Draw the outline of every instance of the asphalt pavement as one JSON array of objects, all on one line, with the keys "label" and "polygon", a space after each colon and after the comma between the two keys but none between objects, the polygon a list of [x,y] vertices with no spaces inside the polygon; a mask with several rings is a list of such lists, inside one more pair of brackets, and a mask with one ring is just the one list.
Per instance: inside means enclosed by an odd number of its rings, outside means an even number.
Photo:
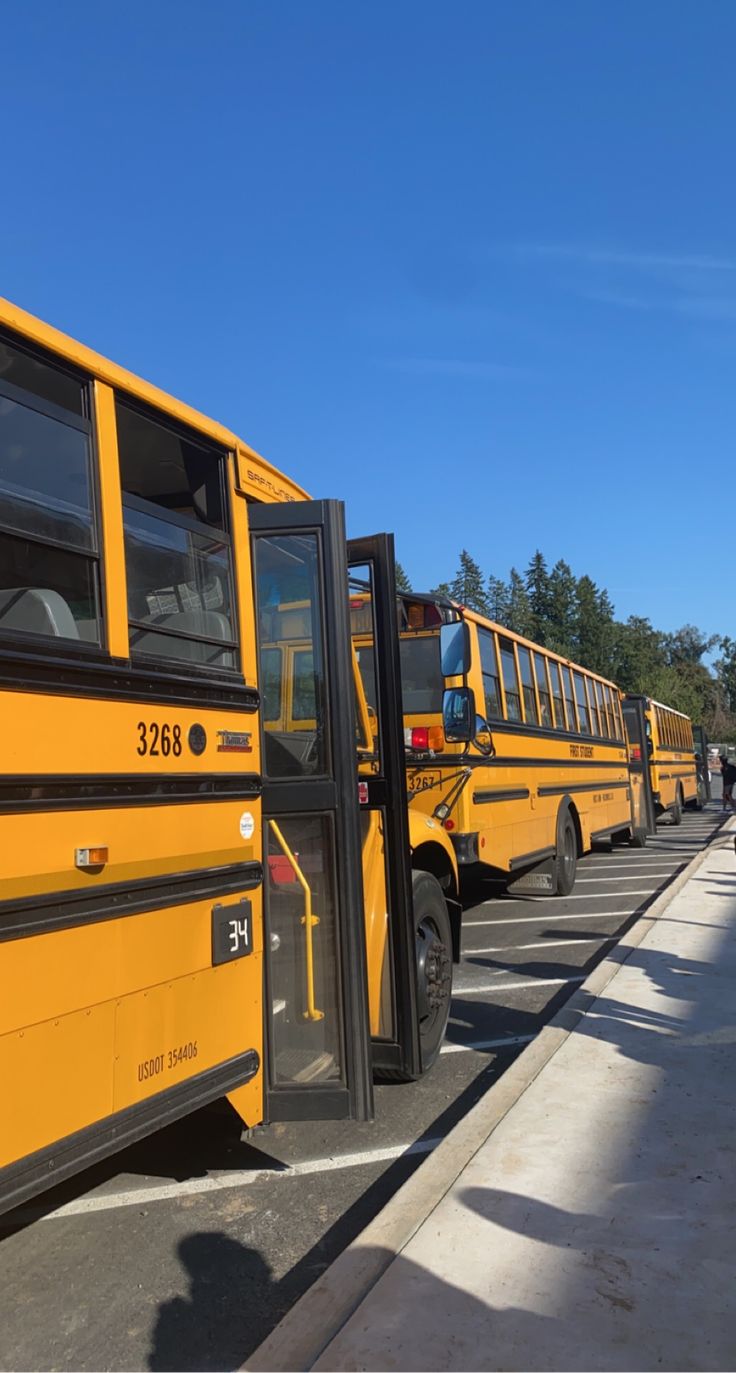
[{"label": "asphalt pavement", "polygon": [[239,1367],[289,1308],[533,1038],[631,924],[713,834],[721,816],[715,804],[701,814],[686,812],[680,828],[663,822],[645,850],[603,846],[580,862],[576,887],[569,898],[507,896],[491,883],[479,884],[465,913],[462,963],[456,970],[451,1022],[441,1058],[427,1078],[418,1084],[377,1087],[375,1122],[368,1124],[274,1125],[246,1144],[234,1137],[229,1119],[204,1113],[177,1124],[0,1220],[0,1367],[4,1369],[227,1369]]}]

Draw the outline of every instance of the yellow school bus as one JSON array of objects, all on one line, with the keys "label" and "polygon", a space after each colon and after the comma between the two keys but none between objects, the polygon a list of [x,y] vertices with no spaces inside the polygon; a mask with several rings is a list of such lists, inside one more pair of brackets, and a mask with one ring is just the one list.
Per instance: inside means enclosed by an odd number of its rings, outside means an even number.
[{"label": "yellow school bus", "polygon": [[681,824],[683,807],[702,808],[698,787],[698,772],[692,722],[686,715],[648,697],[627,694],[626,703],[641,703],[644,715],[646,744],[649,761],[649,773],[653,803],[657,816],[668,815],[673,825]]},{"label": "yellow school bus", "polygon": [[[10,304],[0,300],[0,685],[4,739],[0,772],[0,1057],[0,1208],[4,1209],[203,1104],[226,1096],[247,1127],[270,1119],[371,1117],[373,1072],[415,1078],[437,1057],[449,1006],[452,954],[458,943],[457,868],[448,833],[431,816],[412,852],[404,796],[398,644],[393,608],[393,547],[388,535],[347,546],[340,502],[315,501],[228,430]],[[376,607],[377,702],[370,718],[356,673],[350,638],[347,569],[355,563]],[[274,692],[311,699],[298,741],[284,720],[263,724],[262,697]],[[280,612],[292,601],[302,606],[297,627]],[[292,653],[295,628],[310,663]]]},{"label": "yellow school bus", "polygon": [[[644,846],[648,827],[642,806],[641,779],[630,777],[620,692],[615,684],[448,600],[407,595],[399,598],[400,639],[405,737],[410,806],[440,820],[453,840],[461,874],[484,868],[512,879],[514,884],[567,895],[573,888],[578,857],[590,849],[592,841],[609,837]],[[354,625],[354,635],[370,701],[371,648]]]}]

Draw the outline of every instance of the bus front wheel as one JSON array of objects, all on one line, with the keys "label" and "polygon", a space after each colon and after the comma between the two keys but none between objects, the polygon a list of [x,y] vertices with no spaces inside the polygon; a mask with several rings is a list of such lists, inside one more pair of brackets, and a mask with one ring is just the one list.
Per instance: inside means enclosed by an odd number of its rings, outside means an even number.
[{"label": "bus front wheel", "polygon": [[452,930],[447,906],[439,882],[432,874],[415,870],[412,874],[412,887],[416,948],[417,990],[417,1002],[421,1047],[422,1073],[426,1073],[438,1057],[443,1040],[449,1015],[452,991]]},{"label": "bus front wheel", "polygon": [[575,883],[577,864],[577,837],[574,823],[569,810],[565,809],[558,818],[557,833],[557,844],[554,862],[555,894],[559,896],[568,896],[572,891]]},{"label": "bus front wheel", "polygon": [[675,801],[670,811],[671,819],[671,823],[676,826],[682,824],[682,793],[680,788],[678,787]]}]

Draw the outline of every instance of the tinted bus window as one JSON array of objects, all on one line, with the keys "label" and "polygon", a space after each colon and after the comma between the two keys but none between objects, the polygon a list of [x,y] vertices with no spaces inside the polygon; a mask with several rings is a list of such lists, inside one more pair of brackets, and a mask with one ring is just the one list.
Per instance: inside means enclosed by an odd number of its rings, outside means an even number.
[{"label": "tinted bus window", "polygon": [[600,722],[600,734],[604,737],[609,736],[609,729],[605,709],[603,689],[603,684],[597,681],[594,684],[598,709],[598,713]]},{"label": "tinted bus window", "polygon": [[178,432],[161,421],[135,410],[117,398],[116,411],[123,508],[131,652],[224,669],[238,666],[232,591],[232,560],[224,496],[225,454]]},{"label": "tinted bus window", "polygon": [[617,733],[613,702],[615,695],[609,686],[604,685],[604,695],[608,724],[608,734],[610,738],[615,738]]},{"label": "tinted bus window", "polygon": [[573,693],[571,673],[568,667],[564,666],[561,669],[562,673],[568,725],[569,730],[577,732],[577,723],[574,698]]},{"label": "tinted bus window", "polygon": [[503,714],[495,646],[495,636],[490,632],[478,626],[478,635],[485,702],[486,718],[503,718]]},{"label": "tinted bus window", "polygon": [[535,671],[540,708],[542,725],[546,727],[553,727],[550,692],[547,677],[545,659],[538,653],[534,653]]},{"label": "tinted bus window", "polygon": [[591,733],[590,719],[586,696],[584,679],[578,671],[573,673],[577,703],[580,732],[585,733]]},{"label": "tinted bus window", "polygon": [[87,388],[80,380],[10,344],[0,341],[0,631],[101,643],[97,541],[91,469],[90,423],[86,415]]},{"label": "tinted bus window", "polygon": [[548,664],[555,712],[555,726],[559,729],[565,729],[566,725],[559,665],[555,660],[550,659]]},{"label": "tinted bus window", "polygon": [[282,678],[281,665],[281,648],[262,648],[260,658],[261,682],[261,709],[264,722],[272,722],[281,719],[281,700],[280,691]]},{"label": "tinted bus window", "polygon": [[294,656],[292,694],[292,720],[297,721],[313,721],[316,716],[316,709],[314,656],[311,650],[296,650]]},{"label": "tinted bus window", "polygon": [[501,637],[500,642],[501,661],[506,703],[506,716],[509,721],[521,721],[522,717],[521,710],[519,686],[515,659],[513,649],[513,641]]},{"label": "tinted bus window", "polygon": [[523,691],[525,718],[528,723],[538,724],[539,722],[532,671],[530,650],[519,645],[517,650]]},{"label": "tinted bus window", "polygon": [[586,678],[586,683],[592,723],[592,733],[598,735],[602,734],[598,712],[598,705],[596,695],[596,682],[591,678]]},{"label": "tinted bus window", "polygon": [[442,713],[443,680],[440,669],[439,639],[436,634],[400,638],[400,652],[403,710],[405,714]]}]

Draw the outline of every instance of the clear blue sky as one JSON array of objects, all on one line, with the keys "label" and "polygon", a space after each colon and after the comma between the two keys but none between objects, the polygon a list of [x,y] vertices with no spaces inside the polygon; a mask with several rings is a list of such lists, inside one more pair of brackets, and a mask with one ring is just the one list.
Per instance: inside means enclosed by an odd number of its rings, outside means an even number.
[{"label": "clear blue sky", "polygon": [[689,620],[712,632],[734,633],[734,464],[736,325],[736,7],[728,0],[642,0],[642,4],[481,0],[130,0],[117,5],[31,0],[3,11],[3,151],[0,290],[12,299],[228,424],[316,495],[345,498],[352,534],[394,529],[400,558],[418,589],[451,577],[463,546],[490,572],[525,566],[536,547],[608,588],[620,616],[637,613],[670,630]]}]

